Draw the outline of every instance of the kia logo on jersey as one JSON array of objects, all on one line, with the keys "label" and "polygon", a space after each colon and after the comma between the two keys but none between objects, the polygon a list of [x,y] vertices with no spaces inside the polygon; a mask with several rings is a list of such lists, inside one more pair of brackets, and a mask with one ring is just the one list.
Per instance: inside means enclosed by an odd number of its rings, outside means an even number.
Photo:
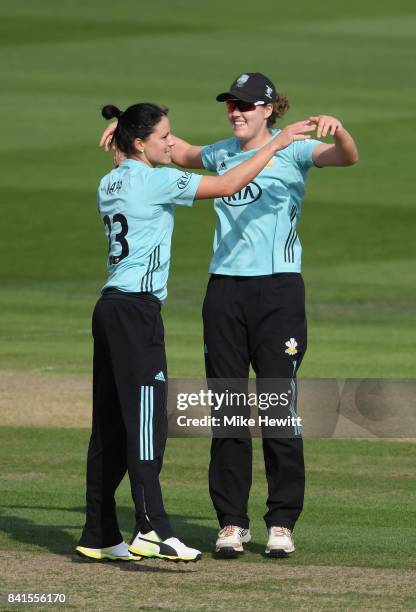
[{"label": "kia logo on jersey", "polygon": [[262,191],[260,187],[255,183],[253,181],[239,191],[231,196],[226,196],[221,199],[226,205],[233,206],[242,206],[254,203],[256,201],[261,197]]},{"label": "kia logo on jersey", "polygon": [[184,172],[179,178],[177,181],[177,185],[180,190],[182,190],[186,188],[190,181],[193,175],[189,172]]}]

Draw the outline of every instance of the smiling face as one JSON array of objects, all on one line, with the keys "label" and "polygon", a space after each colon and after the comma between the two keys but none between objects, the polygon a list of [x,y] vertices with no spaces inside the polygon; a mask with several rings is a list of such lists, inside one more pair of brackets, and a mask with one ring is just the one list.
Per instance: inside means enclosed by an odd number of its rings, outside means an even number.
[{"label": "smiling face", "polygon": [[162,116],[160,120],[154,127],[153,132],[144,140],[136,138],[134,142],[137,154],[135,158],[141,161],[150,167],[154,167],[158,165],[163,165],[170,164],[172,160],[171,152],[174,145],[174,140],[170,130],[170,122],[166,116]]},{"label": "smiling face", "polygon": [[242,145],[259,146],[271,138],[267,126],[267,118],[272,114],[273,108],[272,104],[254,106],[253,110],[242,111],[236,106],[232,111],[228,110],[228,118],[233,130],[234,134],[238,139]]}]

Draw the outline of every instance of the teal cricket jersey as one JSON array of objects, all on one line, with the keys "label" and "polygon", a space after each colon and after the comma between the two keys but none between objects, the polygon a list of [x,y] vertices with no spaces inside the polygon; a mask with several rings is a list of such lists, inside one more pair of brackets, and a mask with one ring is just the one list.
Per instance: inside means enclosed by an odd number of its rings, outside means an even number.
[{"label": "teal cricket jersey", "polygon": [[115,288],[125,292],[150,292],[162,301],[166,298],[171,248],[171,240],[174,224],[175,205],[192,205],[202,176],[167,167],[151,168],[136,160],[126,159],[121,165],[103,177],[98,188],[98,209],[104,225],[109,244],[108,263],[109,276],[103,288]]},{"label": "teal cricket jersey", "polygon": [[[312,153],[320,141],[311,139],[303,141],[296,141],[276,154],[259,175],[247,186],[232,196],[215,199],[214,204],[217,219],[213,246],[214,252],[209,269],[211,273],[242,276],[268,275],[281,272],[301,272],[301,245],[296,228],[301,212],[301,206],[305,191],[305,181],[309,168],[313,166]],[[201,153],[203,164],[207,170],[221,174],[252,156],[258,150],[242,151],[237,138],[230,138],[204,147]],[[271,134],[276,135],[280,130],[273,130]]]}]

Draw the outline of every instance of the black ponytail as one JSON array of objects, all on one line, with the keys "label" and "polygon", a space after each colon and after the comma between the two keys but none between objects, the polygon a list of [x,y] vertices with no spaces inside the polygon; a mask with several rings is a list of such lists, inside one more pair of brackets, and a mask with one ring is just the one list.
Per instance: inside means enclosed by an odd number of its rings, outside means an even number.
[{"label": "black ponytail", "polygon": [[163,116],[167,116],[168,110],[151,103],[140,103],[128,107],[124,112],[114,105],[107,105],[102,108],[101,114],[106,119],[117,118],[118,124],[113,136],[117,149],[128,155],[135,153],[134,141],[137,137],[145,141],[153,131],[156,124],[160,121]]},{"label": "black ponytail", "polygon": [[102,108],[102,109],[101,113],[104,118],[108,120],[113,118],[117,118],[118,119],[122,116],[123,112],[115,106],[113,105],[107,105]]}]

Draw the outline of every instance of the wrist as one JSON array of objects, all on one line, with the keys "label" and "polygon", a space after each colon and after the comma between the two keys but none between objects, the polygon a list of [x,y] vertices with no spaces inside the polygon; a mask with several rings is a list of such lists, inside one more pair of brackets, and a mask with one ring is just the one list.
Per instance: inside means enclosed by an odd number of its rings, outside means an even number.
[{"label": "wrist", "polygon": [[281,150],[282,147],[277,143],[273,140],[266,145],[270,147],[270,151],[273,155],[274,154],[280,150]]},{"label": "wrist", "polygon": [[348,133],[346,129],[342,126],[340,126],[336,131],[334,135],[334,139],[342,139],[346,136],[348,136]]}]

